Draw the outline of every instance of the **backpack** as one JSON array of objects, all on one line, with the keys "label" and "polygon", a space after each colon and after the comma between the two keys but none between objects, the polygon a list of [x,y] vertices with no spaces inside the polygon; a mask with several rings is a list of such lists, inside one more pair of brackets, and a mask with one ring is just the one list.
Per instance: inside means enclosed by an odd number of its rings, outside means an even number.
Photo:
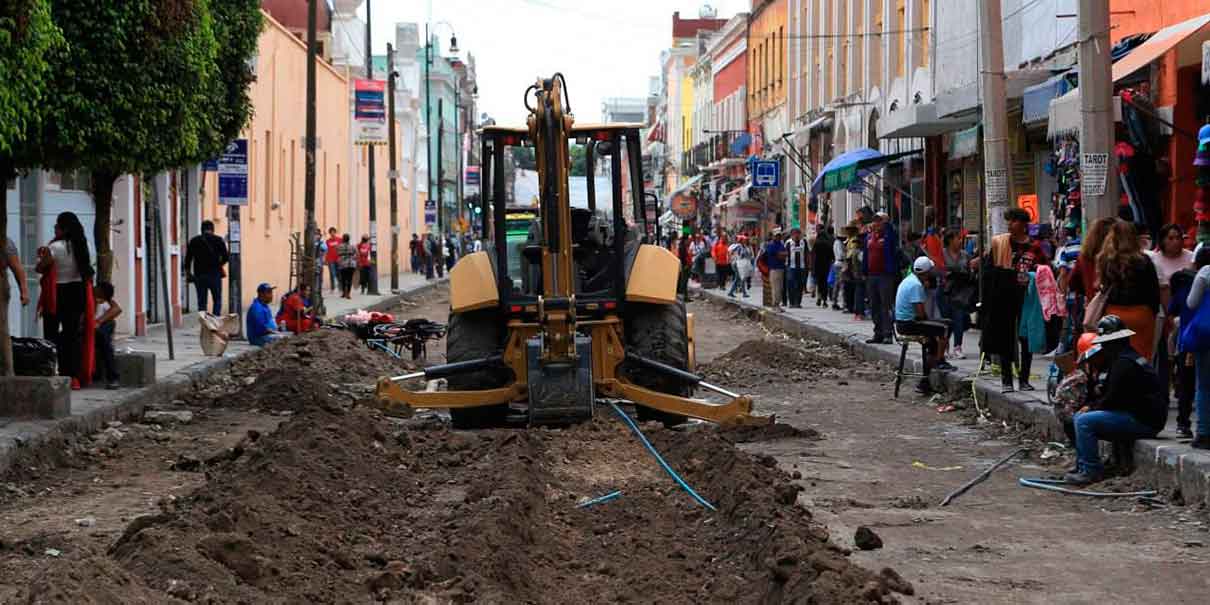
[{"label": "backpack", "polygon": [[1196,353],[1210,351],[1210,299],[1204,296],[1200,304],[1194,310],[1187,325],[1182,325],[1180,331],[1179,350],[1183,352]]}]

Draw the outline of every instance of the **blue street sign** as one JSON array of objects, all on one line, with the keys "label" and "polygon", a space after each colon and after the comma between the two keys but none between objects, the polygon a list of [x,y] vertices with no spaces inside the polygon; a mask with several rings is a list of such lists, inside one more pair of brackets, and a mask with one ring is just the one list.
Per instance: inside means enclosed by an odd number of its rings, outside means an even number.
[{"label": "blue street sign", "polygon": [[780,186],[780,163],[775,160],[759,160],[752,163],[753,177],[753,187],[760,188],[776,188]]},{"label": "blue street sign", "polygon": [[218,159],[218,187],[219,203],[226,205],[248,205],[248,147],[246,139],[237,139],[229,144]]}]

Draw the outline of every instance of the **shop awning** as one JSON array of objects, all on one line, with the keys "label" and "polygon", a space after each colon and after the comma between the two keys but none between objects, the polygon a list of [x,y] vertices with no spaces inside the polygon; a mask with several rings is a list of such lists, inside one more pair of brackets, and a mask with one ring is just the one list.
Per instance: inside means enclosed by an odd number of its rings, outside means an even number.
[{"label": "shop awning", "polygon": [[[1147,66],[1186,40],[1196,35],[1197,48],[1190,50],[1191,55],[1195,54],[1200,62],[1200,40],[1210,36],[1210,14],[1206,14],[1175,25],[1162,29],[1119,61],[1113,65],[1113,81],[1118,81]],[[1178,65],[1191,64],[1195,61],[1179,61]]]},{"label": "shop awning", "polygon": [[1026,88],[1023,94],[1023,102],[1022,123],[1027,124],[1035,123],[1047,120],[1049,116],[1049,108],[1051,100],[1062,96],[1071,89],[1070,83],[1065,75],[1060,75],[1050,79],[1043,83]]},{"label": "shop awning", "polygon": [[669,199],[670,199],[687,191],[693,186],[700,182],[704,175],[698,174],[687,181],[678,187],[668,195]]},{"label": "shop awning", "polygon": [[924,103],[914,105],[886,114],[879,124],[879,132],[877,136],[882,139],[919,138],[937,136],[957,129],[969,127],[977,122],[974,114],[961,118],[939,118],[935,103]]},{"label": "shop awning", "polygon": [[[1077,88],[1050,102],[1048,109],[1048,120],[1047,133],[1048,139],[1053,139],[1063,136],[1078,136],[1081,130],[1082,119],[1081,112],[1081,100],[1080,89]],[[1119,96],[1113,96],[1113,108],[1115,122],[1120,122],[1122,118],[1121,101]]]},{"label": "shop awning", "polygon": [[861,148],[840,155],[826,164],[812,184],[811,193],[816,194],[847,189],[857,183],[874,168],[882,164],[921,153],[921,149],[889,155],[884,155],[879,151],[868,148]]}]

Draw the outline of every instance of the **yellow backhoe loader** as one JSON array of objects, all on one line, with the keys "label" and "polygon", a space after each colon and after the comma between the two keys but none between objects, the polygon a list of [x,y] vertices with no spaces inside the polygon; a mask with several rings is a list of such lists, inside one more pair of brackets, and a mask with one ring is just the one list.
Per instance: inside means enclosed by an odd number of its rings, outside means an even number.
[{"label": "yellow backhoe loader", "polygon": [[[706,382],[694,374],[693,323],[677,293],[678,258],[660,246],[647,244],[655,217],[644,202],[639,124],[577,125],[571,113],[562,74],[532,84],[524,98],[529,114],[527,129],[486,126],[482,131],[482,191],[480,199],[487,250],[463,256],[450,272],[450,316],[447,331],[447,363],[410,374],[379,379],[377,393],[378,404],[389,413],[406,414],[417,408],[448,408],[455,428],[485,428],[522,420],[530,425],[568,424],[591,419],[598,398],[632,401],[640,418],[675,424],[691,417],[722,424],[764,424],[772,419],[752,415],[752,400]],[[518,206],[510,201],[509,189],[530,170],[537,172],[538,203],[522,237],[508,230]],[[446,378],[448,389],[415,391],[404,388],[410,380]],[[724,404],[690,398],[696,386],[723,396]],[[572,179],[586,178],[585,188],[572,187]],[[581,177],[571,177],[573,154]],[[629,200],[633,213],[626,212],[624,198]],[[637,226],[628,226],[627,213]]]}]

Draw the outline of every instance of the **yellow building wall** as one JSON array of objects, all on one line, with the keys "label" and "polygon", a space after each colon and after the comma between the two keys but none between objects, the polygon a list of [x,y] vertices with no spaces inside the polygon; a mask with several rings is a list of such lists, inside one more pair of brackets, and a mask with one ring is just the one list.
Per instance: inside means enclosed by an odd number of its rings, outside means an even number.
[{"label": "yellow building wall", "polygon": [[[291,235],[305,230],[305,131],[306,45],[265,13],[265,25],[258,44],[255,82],[250,87],[254,115],[241,135],[249,141],[249,204],[241,209],[241,281],[245,306],[251,300],[259,283],[267,282],[284,287],[289,283]],[[369,231],[368,211],[364,200],[355,225],[348,224],[352,178],[360,179],[359,195],[366,195],[366,167],[362,165],[364,154],[359,147],[351,153],[351,119],[352,77],[320,60],[316,72],[317,136],[315,194],[316,223],[325,231],[331,226],[356,238]],[[376,159],[380,274],[390,276],[387,164],[386,146],[381,146]],[[227,233],[226,207],[218,205],[216,173],[204,174],[202,218],[215,221],[217,233]],[[410,190],[398,187],[401,232],[410,237]],[[406,239],[402,239],[401,270],[407,270]]]},{"label": "yellow building wall", "polygon": [[772,108],[782,105],[786,100],[787,68],[786,32],[787,28],[787,0],[769,0],[751,20],[749,32],[749,72],[748,79],[749,101],[749,119],[759,117]]},{"label": "yellow building wall", "polygon": [[695,113],[695,98],[693,80],[688,74],[694,63],[692,59],[686,59],[683,73],[686,74],[681,78],[680,87],[680,99],[682,122],[679,126],[681,133],[682,151],[689,154],[692,150],[692,132]]}]

